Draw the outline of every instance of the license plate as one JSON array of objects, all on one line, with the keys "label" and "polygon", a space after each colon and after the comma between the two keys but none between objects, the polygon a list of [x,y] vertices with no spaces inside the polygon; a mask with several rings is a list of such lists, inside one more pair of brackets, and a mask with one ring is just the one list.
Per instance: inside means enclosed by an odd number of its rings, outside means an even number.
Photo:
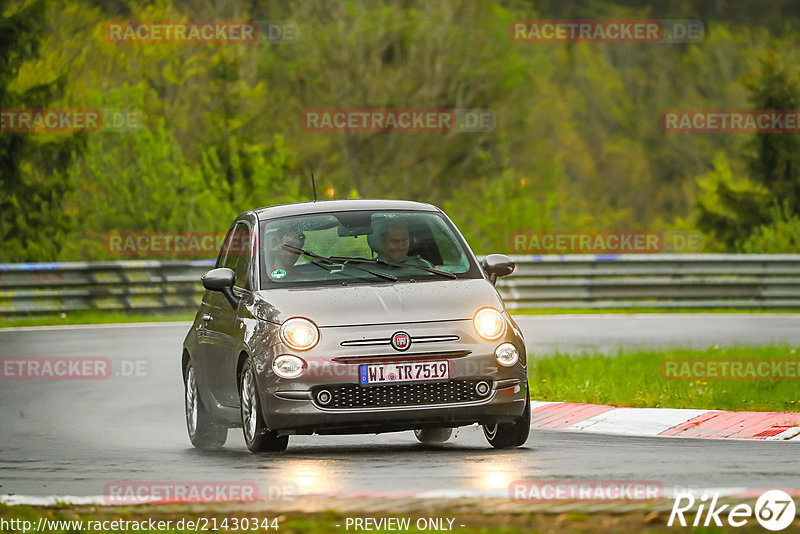
[{"label": "license plate", "polygon": [[422,362],[361,365],[359,368],[360,384],[394,383],[439,380],[445,380],[450,378],[449,361],[428,361]]}]

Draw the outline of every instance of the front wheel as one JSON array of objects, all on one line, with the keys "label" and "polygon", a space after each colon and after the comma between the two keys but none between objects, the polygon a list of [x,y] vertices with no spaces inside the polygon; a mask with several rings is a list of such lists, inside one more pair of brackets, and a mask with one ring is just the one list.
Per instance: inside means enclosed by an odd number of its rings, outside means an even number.
[{"label": "front wheel", "polygon": [[244,364],[240,377],[240,406],[244,438],[248,449],[252,452],[277,452],[285,450],[288,444],[288,436],[279,436],[273,431],[268,430],[265,425],[256,385],[255,376],[249,361]]},{"label": "front wheel", "polygon": [[196,376],[196,371],[190,361],[186,368],[185,393],[185,408],[187,428],[191,443],[196,447],[202,449],[216,449],[221,447],[226,443],[228,428],[212,420],[203,405],[200,396]]},{"label": "front wheel", "polygon": [[489,443],[495,448],[507,448],[518,447],[524,445],[529,437],[530,427],[530,392],[528,391],[526,398],[525,409],[522,415],[518,417],[511,423],[502,423],[490,425],[483,425],[484,433]]}]

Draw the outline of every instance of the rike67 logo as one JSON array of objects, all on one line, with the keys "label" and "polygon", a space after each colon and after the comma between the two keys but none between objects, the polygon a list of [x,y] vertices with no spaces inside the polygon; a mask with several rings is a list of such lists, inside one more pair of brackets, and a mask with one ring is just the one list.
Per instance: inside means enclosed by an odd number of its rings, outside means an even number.
[{"label": "rike67 logo", "polygon": [[702,526],[707,527],[713,525],[720,527],[726,526],[739,527],[746,525],[754,517],[763,528],[772,531],[781,531],[791,525],[795,518],[796,512],[796,506],[791,496],[782,490],[768,490],[760,496],[753,507],[748,504],[718,504],[719,494],[714,494],[708,503],[709,496],[704,494],[696,508],[697,501],[693,494],[682,492],[677,494],[667,525],[671,526],[677,521],[682,526],[687,526],[687,520],[684,514],[695,516],[691,526]]}]

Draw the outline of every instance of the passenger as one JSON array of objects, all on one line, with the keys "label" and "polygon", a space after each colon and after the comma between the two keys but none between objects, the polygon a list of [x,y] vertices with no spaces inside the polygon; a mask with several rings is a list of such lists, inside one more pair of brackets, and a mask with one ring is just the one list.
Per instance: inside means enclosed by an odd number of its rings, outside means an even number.
[{"label": "passenger", "polygon": [[269,267],[267,273],[271,279],[280,279],[289,276],[297,275],[295,266],[301,255],[286,249],[282,245],[288,245],[298,249],[302,249],[305,241],[305,236],[303,232],[298,230],[288,228],[284,228],[276,231],[271,237],[271,241],[270,252],[268,256]]}]

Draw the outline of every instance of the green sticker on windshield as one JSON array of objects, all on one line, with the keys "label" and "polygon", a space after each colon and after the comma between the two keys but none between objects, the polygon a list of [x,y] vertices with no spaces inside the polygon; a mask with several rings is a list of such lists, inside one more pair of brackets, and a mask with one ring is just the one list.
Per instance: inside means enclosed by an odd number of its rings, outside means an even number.
[{"label": "green sticker on windshield", "polygon": [[270,275],[271,277],[276,279],[280,279],[286,276],[286,271],[282,269],[277,269],[273,271],[272,271]]}]

